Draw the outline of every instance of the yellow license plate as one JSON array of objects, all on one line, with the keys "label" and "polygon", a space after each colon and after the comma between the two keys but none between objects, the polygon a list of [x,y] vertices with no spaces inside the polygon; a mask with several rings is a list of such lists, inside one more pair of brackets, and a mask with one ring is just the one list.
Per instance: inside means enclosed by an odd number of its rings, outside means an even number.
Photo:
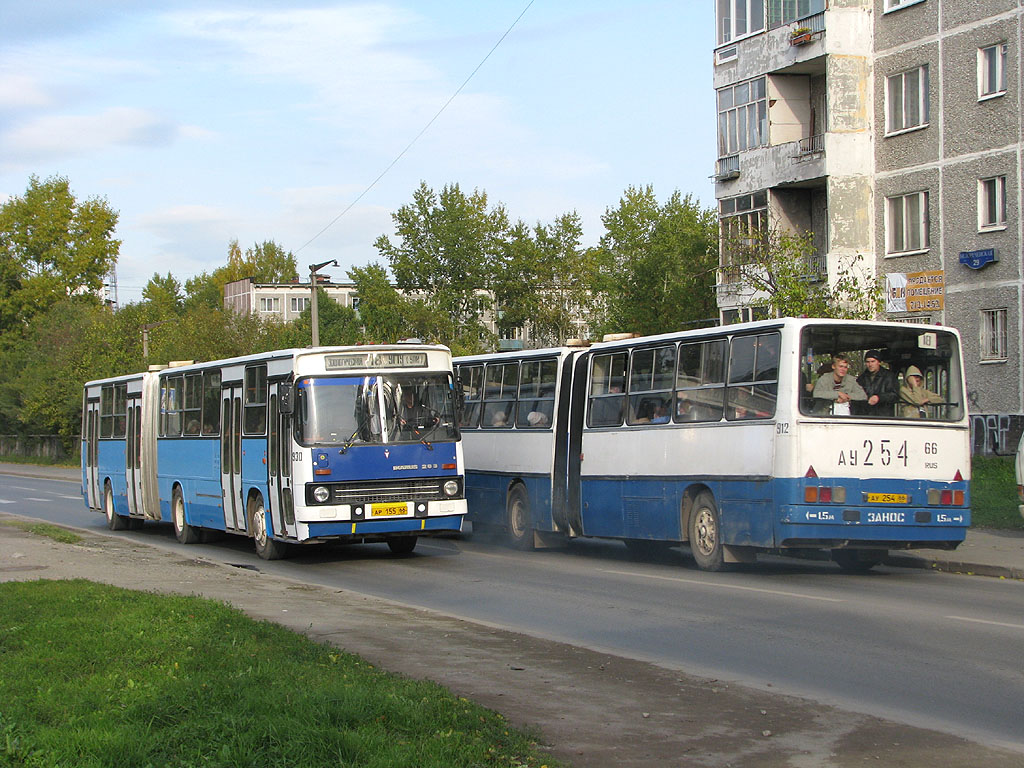
[{"label": "yellow license plate", "polygon": [[383,517],[404,516],[408,514],[408,507],[406,503],[388,503],[386,504],[373,504],[371,508],[371,517]]},{"label": "yellow license plate", "polygon": [[907,494],[875,493],[866,493],[866,499],[867,503],[889,504],[907,504],[909,499]]}]

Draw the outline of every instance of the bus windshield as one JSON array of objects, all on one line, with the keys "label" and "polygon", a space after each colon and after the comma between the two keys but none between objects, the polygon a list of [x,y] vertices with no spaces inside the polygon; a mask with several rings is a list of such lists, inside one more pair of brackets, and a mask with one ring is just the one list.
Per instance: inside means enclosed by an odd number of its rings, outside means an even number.
[{"label": "bus windshield", "polygon": [[295,427],[297,441],[304,445],[341,445],[413,442],[444,442],[458,439],[452,383],[449,375],[444,373],[392,374],[356,377],[314,377],[301,379],[296,385],[297,397]]},{"label": "bus windshield", "polygon": [[811,326],[803,328],[800,350],[800,409],[805,415],[943,421],[959,421],[964,415],[964,389],[957,338],[951,333],[907,325],[905,329],[888,326]]}]

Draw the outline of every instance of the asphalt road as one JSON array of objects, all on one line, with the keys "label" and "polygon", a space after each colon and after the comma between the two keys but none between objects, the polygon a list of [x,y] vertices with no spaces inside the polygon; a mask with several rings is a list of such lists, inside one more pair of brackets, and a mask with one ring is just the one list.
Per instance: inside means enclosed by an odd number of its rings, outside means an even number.
[{"label": "asphalt road", "polygon": [[[696,571],[687,555],[675,550],[656,562],[637,562],[618,542],[576,541],[566,549],[521,553],[482,540],[463,539],[421,540],[414,557],[394,559],[384,545],[314,547],[287,561],[268,563],[257,559],[247,539],[194,547],[205,557],[389,599],[516,631],[783,693],[1024,751],[1024,672],[1020,661],[1024,643],[1024,582],[885,568],[867,575],[844,575],[833,564],[768,558],[733,573],[709,574]],[[77,483],[0,475],[0,510],[97,530],[105,528],[105,518],[84,508]],[[115,534],[170,548],[179,548],[169,525],[148,524],[142,531]]]}]

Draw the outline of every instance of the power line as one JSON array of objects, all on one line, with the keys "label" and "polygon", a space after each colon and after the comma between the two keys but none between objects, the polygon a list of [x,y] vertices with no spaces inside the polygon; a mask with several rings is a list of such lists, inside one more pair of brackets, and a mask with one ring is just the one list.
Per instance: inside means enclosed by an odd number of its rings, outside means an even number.
[{"label": "power line", "polygon": [[465,87],[509,34],[533,4],[535,0],[529,0],[521,12],[505,31],[484,57],[449,98],[419,132],[377,177],[345,208],[331,221],[316,234],[294,252],[299,253],[323,234],[353,208],[402,158],[425,133],[440,116]]}]

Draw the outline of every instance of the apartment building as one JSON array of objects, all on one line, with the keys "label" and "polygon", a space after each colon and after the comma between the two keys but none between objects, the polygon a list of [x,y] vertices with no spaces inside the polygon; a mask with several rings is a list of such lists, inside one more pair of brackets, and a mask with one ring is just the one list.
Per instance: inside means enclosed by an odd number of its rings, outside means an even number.
[{"label": "apartment building", "polygon": [[[716,193],[723,232],[738,227],[780,228],[813,233],[815,249],[806,273],[811,281],[833,279],[842,260],[861,254],[888,286],[884,319],[950,325],[962,332],[976,451],[1011,451],[1021,430],[1024,405],[1021,320],[1024,297],[1021,203],[1024,128],[1019,68],[1024,11],[1020,1],[1005,0],[716,0],[717,33],[714,70],[719,132]],[[718,289],[719,308],[724,322],[756,314],[756,295],[732,278],[724,254]]]}]

